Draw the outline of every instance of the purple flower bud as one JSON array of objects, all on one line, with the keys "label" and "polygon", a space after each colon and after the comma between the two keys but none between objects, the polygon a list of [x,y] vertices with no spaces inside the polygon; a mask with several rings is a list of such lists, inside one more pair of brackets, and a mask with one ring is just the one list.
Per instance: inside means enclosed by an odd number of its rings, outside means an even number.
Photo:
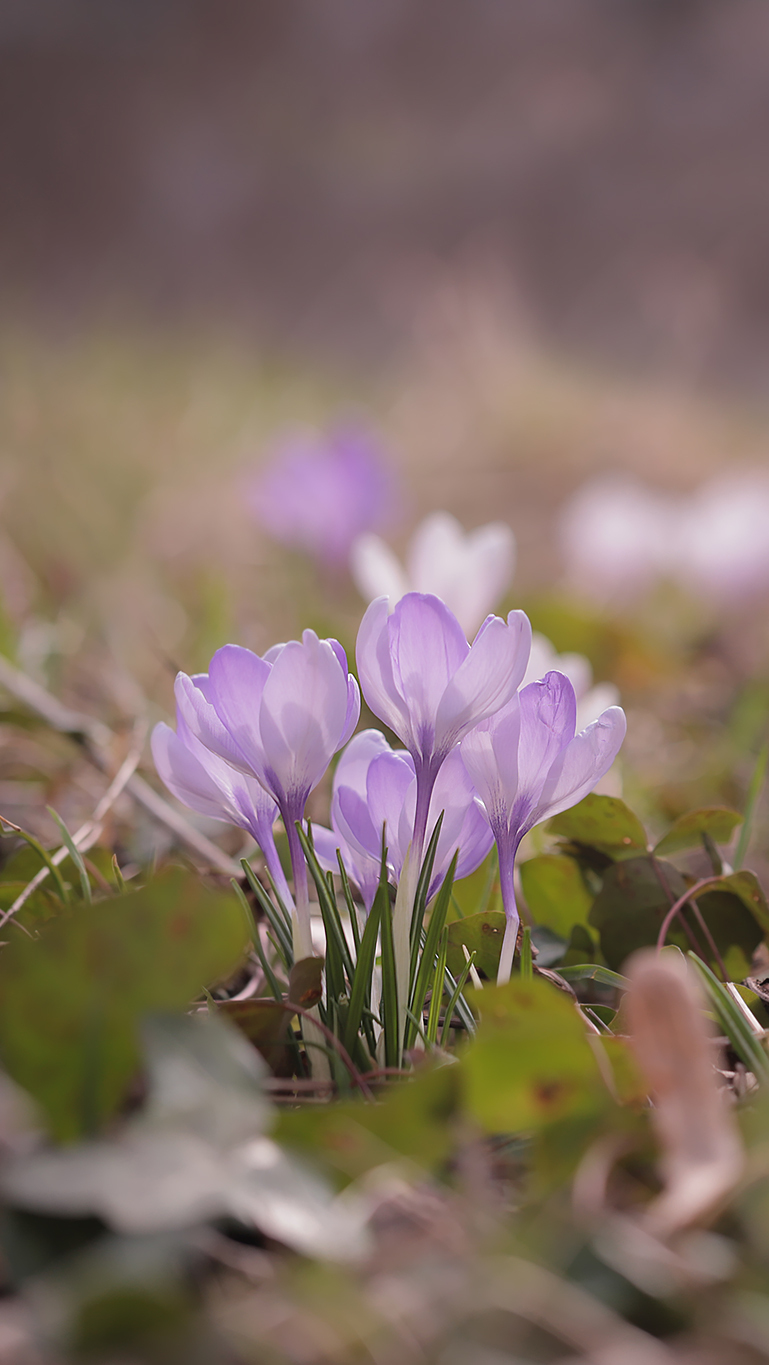
[{"label": "purple flower bud", "polygon": [[[369,730],[358,733],[341,756],[334,778],[331,819],[333,830],[314,827],[315,847],[322,865],[328,870],[337,871],[336,848],[340,850],[348,874],[360,891],[367,909],[371,907],[379,880],[383,827],[388,855],[387,863],[391,881],[398,883],[409,846],[413,841],[417,796],[417,782],[414,761],[408,751],[392,750],[381,732]],[[429,894],[433,895],[447,871],[455,852],[459,851],[456,877],[467,876],[479,866],[493,845],[493,836],[457,747],[446,758],[433,788],[428,814],[428,827],[431,831],[442,812],[443,817]]]},{"label": "purple flower bud", "polygon": [[263,658],[242,647],[227,644],[213,656],[207,678],[194,680],[180,673],[175,686],[178,711],[189,733],[217,760],[222,760],[248,777],[255,779],[277,804],[286,828],[297,896],[297,954],[303,956],[311,954],[306,869],[294,823],[302,818],[307,797],[323,776],[332,757],[350,738],[358,721],[360,704],[357,682],[348,672],[345,652],[335,640],[320,640],[313,630],[305,630],[302,639],[273,647]]},{"label": "purple flower bud", "polygon": [[573,806],[589,793],[610,767],[619,750],[626,731],[626,719],[622,709],[613,705],[581,733],[576,733],[576,699],[573,685],[563,674],[552,670],[541,680],[524,687],[519,695],[493,716],[483,721],[463,739],[459,749],[482,802],[499,850],[501,888],[508,921],[500,964],[500,981],[509,979],[519,920],[513,885],[514,858],[521,840],[535,825]]},{"label": "purple flower bud", "polygon": [[414,830],[415,854],[421,858],[432,786],[444,760],[461,738],[513,698],[526,669],[532,629],[524,612],[510,612],[507,621],[489,615],[470,647],[456,618],[439,598],[410,592],[389,612],[388,598],[379,598],[368,607],[358,632],[356,655],[363,694],[373,712],[400,737],[414,760],[417,782],[417,811]]},{"label": "purple flower bud", "polygon": [[281,543],[305,551],[322,562],[337,566],[345,565],[353,540],[363,532],[383,528],[392,518],[398,500],[396,479],[391,465],[373,435],[360,428],[349,426],[339,428],[327,436],[302,431],[286,438],[271,461],[252,479],[246,494],[252,512],[266,532]]},{"label": "purple flower bud", "polygon": [[[292,899],[278,856],[273,834],[273,827],[279,808],[259,782],[239,771],[204,747],[189,730],[178,713],[176,733],[164,723],[156,724],[151,739],[152,754],[157,771],[165,785],[182,804],[204,816],[228,822],[249,832],[261,849],[277,891],[286,906],[292,906]],[[199,675],[189,680],[205,694],[208,682],[207,675]]]}]

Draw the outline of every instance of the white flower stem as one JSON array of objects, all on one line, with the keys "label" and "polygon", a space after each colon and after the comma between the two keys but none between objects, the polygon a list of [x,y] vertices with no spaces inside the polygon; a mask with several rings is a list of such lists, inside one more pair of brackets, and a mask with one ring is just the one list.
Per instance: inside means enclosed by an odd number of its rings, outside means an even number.
[{"label": "white flower stem", "polygon": [[[294,907],[292,911],[293,948],[295,962],[313,955],[310,908],[307,873],[307,867],[295,825],[286,819],[285,824],[291,859],[294,884]],[[307,1045],[307,1055],[312,1077],[317,1080],[331,1080],[329,1059],[325,1051],[327,1040],[311,1018],[304,1017],[302,1021],[303,1036]],[[315,1019],[320,1020],[319,1008],[315,1005],[309,1012]]]},{"label": "white flower stem", "polygon": [[506,917],[506,924],[501,951],[496,985],[504,985],[510,980],[517,941],[520,918],[516,901],[514,885],[514,851],[499,847],[499,866],[501,894]]}]

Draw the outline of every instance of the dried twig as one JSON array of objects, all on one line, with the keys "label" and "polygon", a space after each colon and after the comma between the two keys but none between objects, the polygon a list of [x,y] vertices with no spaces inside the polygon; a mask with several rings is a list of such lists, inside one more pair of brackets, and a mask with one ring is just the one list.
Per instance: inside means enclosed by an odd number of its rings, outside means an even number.
[{"label": "dried twig", "polygon": [[[101,722],[67,708],[39,684],[0,655],[0,684],[19,701],[57,731],[68,735],[78,743],[87,757],[101,772],[109,774],[112,766],[109,755],[114,741],[113,733]],[[244,876],[242,867],[196,829],[186,817],[167,803],[135,770],[130,775],[123,788],[129,796],[175,834],[178,839],[207,864],[226,875],[241,880]]]}]

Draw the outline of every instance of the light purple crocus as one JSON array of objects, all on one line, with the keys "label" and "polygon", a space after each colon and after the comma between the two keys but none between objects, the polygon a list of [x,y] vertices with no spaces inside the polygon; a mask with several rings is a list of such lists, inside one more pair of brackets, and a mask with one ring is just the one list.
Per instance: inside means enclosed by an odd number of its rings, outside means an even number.
[{"label": "light purple crocus", "polygon": [[284,438],[272,458],[246,486],[247,505],[268,535],[286,545],[303,551],[326,564],[341,568],[347,561],[351,545],[361,533],[382,529],[392,520],[399,498],[394,468],[373,433],[349,423],[326,434],[299,431]]},{"label": "light purple crocus", "polygon": [[[275,845],[273,826],[278,814],[278,805],[256,779],[241,772],[206,748],[190,731],[178,711],[176,732],[164,723],[157,724],[152,732],[151,749],[157,771],[165,785],[182,804],[202,815],[227,822],[247,831],[259,846],[278,894],[288,908],[294,904]],[[195,675],[189,680],[207,696],[209,681],[207,675]]]},{"label": "light purple crocus", "polygon": [[178,710],[189,732],[212,754],[259,783],[277,805],[285,826],[291,857],[296,899],[294,934],[296,957],[310,956],[312,949],[306,867],[295,826],[303,817],[307,797],[322,778],[333,755],[351,736],[359,718],[360,700],[357,683],[348,672],[345,652],[336,640],[319,639],[314,631],[305,629],[302,640],[274,646],[263,658],[235,644],[222,647],[212,658],[205,686],[180,672],[175,685]]},{"label": "light purple crocus", "polygon": [[523,836],[537,824],[573,806],[592,790],[614,761],[627,729],[623,709],[613,705],[581,733],[576,733],[576,699],[573,684],[562,674],[552,670],[541,680],[524,687],[515,699],[468,734],[460,745],[461,754],[482,801],[498,848],[502,897],[507,920],[500,961],[498,982],[509,980],[519,925],[513,880],[515,856]]},{"label": "light purple crocus", "polygon": [[[393,750],[379,730],[365,730],[354,737],[340,759],[334,777],[331,817],[333,829],[313,827],[315,849],[324,868],[337,872],[336,849],[340,851],[346,871],[360,891],[366,909],[370,910],[379,882],[383,828],[387,850],[387,866],[391,882],[398,884],[413,834],[416,808],[416,775],[413,757],[405,750]],[[458,749],[453,749],[442,766],[434,786],[428,814],[428,829],[432,831],[441,812],[443,817],[428,896],[434,895],[458,849],[457,878],[467,876],[479,866],[494,843],[491,831]]]},{"label": "light purple crocus", "polygon": [[390,613],[387,597],[376,599],[366,611],[358,633],[356,655],[363,694],[372,711],[403,741],[413,760],[416,780],[416,804],[413,832],[413,858],[417,865],[421,862],[433,788],[442,765],[458,742],[477,724],[492,715],[513,697],[526,669],[531,641],[531,626],[523,611],[512,611],[506,620],[489,615],[470,646],[454,614],[435,596],[409,592]]}]

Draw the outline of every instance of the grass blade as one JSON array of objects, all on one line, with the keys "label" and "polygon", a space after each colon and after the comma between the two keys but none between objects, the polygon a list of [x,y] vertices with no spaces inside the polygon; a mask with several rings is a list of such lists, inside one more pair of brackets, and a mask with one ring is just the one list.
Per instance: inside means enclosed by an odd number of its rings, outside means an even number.
[{"label": "grass blade", "polygon": [[719,1024],[738,1057],[761,1084],[769,1081],[769,1057],[727,989],[716,977],[707,965],[691,951],[687,956],[699,975]]},{"label": "grass blade", "polygon": [[231,883],[243,910],[251,939],[264,973],[274,999],[279,1003],[283,1003],[283,993],[265,954],[257,925],[254,919],[252,909],[244,893],[237,880],[233,878]]},{"label": "grass blade", "polygon": [[533,969],[531,931],[530,926],[524,926],[522,933],[522,937],[519,968],[521,981],[530,981],[533,977]]},{"label": "grass blade", "polygon": [[744,817],[734,858],[734,867],[737,871],[743,866],[747,852],[750,839],[755,811],[764,784],[769,756],[769,744],[765,743],[759,752],[751,779],[746,800]]},{"label": "grass blade", "polygon": [[[421,1018],[430,979],[433,974],[435,959],[441,935],[443,931],[451,899],[454,876],[458,855],[457,850],[436,898],[424,940],[421,956],[418,961],[409,1007],[412,1017]],[[408,1050],[414,1043],[414,1024],[410,1020],[405,1029],[404,1049]]]},{"label": "grass blade", "polygon": [[337,858],[342,891],[350,921],[356,959],[360,950],[361,938],[356,906],[355,905],[348,876],[339,849],[337,849]]},{"label": "grass blade", "polygon": [[375,898],[380,901],[380,932],[382,979],[382,994],[381,1007],[383,1019],[384,1046],[385,1066],[400,1067],[401,1051],[398,1023],[398,1000],[396,970],[392,925],[392,909],[387,881],[380,880],[380,885]]},{"label": "grass blade", "polygon": [[433,983],[426,1033],[428,1043],[434,1046],[437,1042],[437,1037],[441,1006],[443,1001],[448,943],[448,927],[444,926],[440,940]]},{"label": "grass blade", "polygon": [[[470,972],[476,954],[473,952],[468,958],[462,971],[452,989],[446,1009],[440,1043],[441,1049],[445,1048],[449,1038],[451,1020]],[[450,974],[446,973],[447,979],[451,980]]]},{"label": "grass blade", "polygon": [[[327,944],[327,971],[329,962],[338,959],[339,990],[334,987],[333,993],[336,997],[345,993],[344,972],[350,982],[354,973],[354,966],[340,917],[332,882],[330,887],[326,875],[321,867],[309,838],[298,822],[296,828],[303,852],[317,890],[319,905],[325,928]],[[337,975],[335,967],[332,974]]]},{"label": "grass blade", "polygon": [[245,858],[240,861],[248,883],[259,905],[266,917],[273,931],[280,957],[287,972],[291,969],[294,961],[292,939],[282,915],[275,907]]},{"label": "grass blade", "polygon": [[38,855],[53,877],[60,897],[64,905],[69,905],[69,894],[58,866],[54,863],[50,854],[35,837],[12,822],[0,816],[0,821],[16,835],[24,840]]},{"label": "grass blade", "polygon": [[629,984],[627,978],[605,967],[595,964],[579,964],[577,965],[554,968],[558,975],[567,981],[593,980],[600,984],[614,987],[621,990],[626,990]]},{"label": "grass blade", "polygon": [[410,928],[411,956],[410,985],[413,983],[419,951],[420,936],[423,925],[427,902],[427,896],[432,876],[438,841],[444,817],[442,812],[440,813],[425,853],[417,884]]},{"label": "grass blade", "polygon": [[[346,1049],[351,1053],[354,1041],[362,1027],[365,1032],[371,1055],[375,1056],[376,1046],[370,1011],[371,984],[376,958],[376,952],[380,921],[381,903],[378,892],[364,928],[351,985],[351,991],[343,1042]],[[385,883],[384,893],[389,894]]]},{"label": "grass blade", "polygon": [[89,904],[92,900],[92,891],[90,881],[81,853],[77,848],[64,822],[53,807],[45,807],[55,821],[60,831],[62,839],[77,870],[79,875],[83,899]]}]

